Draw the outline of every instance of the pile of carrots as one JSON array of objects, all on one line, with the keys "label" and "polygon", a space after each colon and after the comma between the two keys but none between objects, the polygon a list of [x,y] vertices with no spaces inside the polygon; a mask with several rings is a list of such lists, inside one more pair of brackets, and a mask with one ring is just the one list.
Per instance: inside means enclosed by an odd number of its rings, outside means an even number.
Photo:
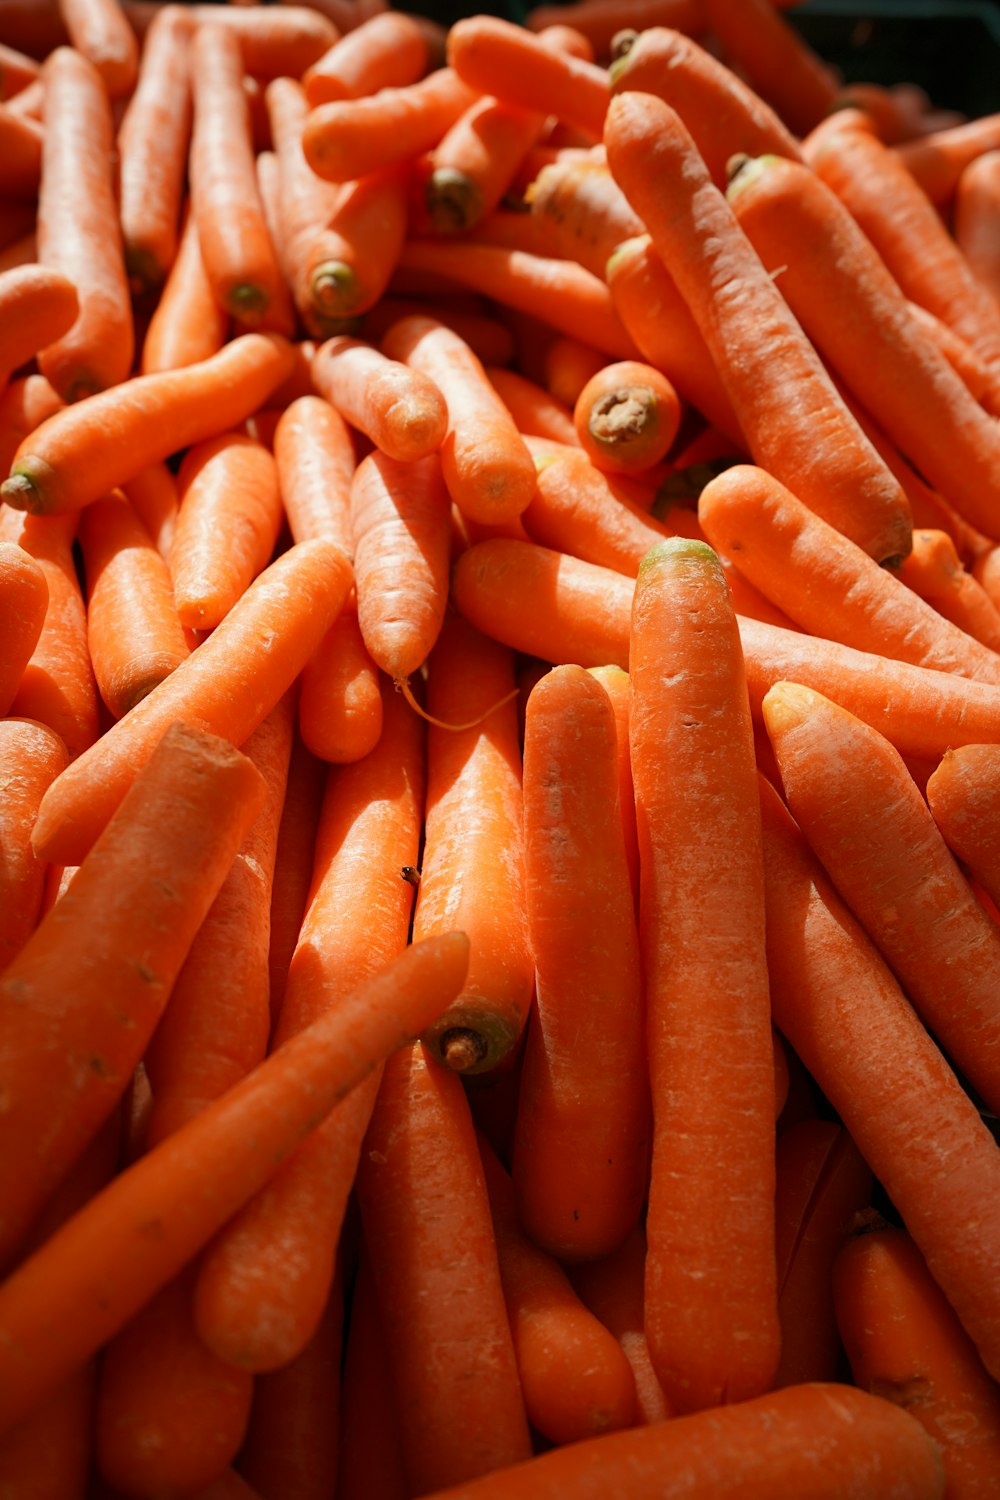
[{"label": "pile of carrots", "polygon": [[441,25],[375,0],[180,5],[142,0],[0,1],[0,1500],[409,1500],[413,1497],[983,1500],[1000,1492],[1000,280],[1000,115],[966,121],[909,85],[844,84],[771,0],[586,0]]}]

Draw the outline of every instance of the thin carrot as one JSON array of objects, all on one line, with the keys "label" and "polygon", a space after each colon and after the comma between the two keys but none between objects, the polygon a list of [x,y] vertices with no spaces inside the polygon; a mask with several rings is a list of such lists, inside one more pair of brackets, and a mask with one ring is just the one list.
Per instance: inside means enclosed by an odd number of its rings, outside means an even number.
[{"label": "thin carrot", "polygon": [[9,113],[22,118],[26,117],[42,122],[44,109],[44,88],[40,76],[5,102],[9,105]]},{"label": "thin carrot", "polygon": [[302,147],[309,165],[320,177],[332,182],[344,182],[398,165],[432,147],[472,101],[475,94],[450,67],[437,70],[419,81],[402,87],[382,89],[377,94],[324,103],[311,110],[303,130]]},{"label": "thin carrot", "polygon": [[529,502],[535,483],[535,467],[511,417],[490,384],[480,361],[460,336],[432,318],[418,316],[402,319],[382,338],[382,353],[421,372],[437,387],[447,406],[448,425],[440,450],[441,471],[452,501],[472,519],[487,522],[501,522],[519,515]]},{"label": "thin carrot", "polygon": [[13,371],[68,332],[76,321],[80,308],[76,288],[73,282],[59,270],[29,263],[0,273],[0,384],[5,384]]},{"label": "thin carrot", "polygon": [[618,54],[609,72],[613,93],[636,90],[660,97],[681,115],[716,185],[724,189],[727,179],[727,161],[740,152],[754,157],[769,154],[801,160],[799,145],[791,129],[745,80],[683,31],[658,26],[642,30],[624,53]]},{"label": "thin carrot", "polygon": [[348,558],[354,556],[349,513],[351,484],[356,466],[356,456],[347,424],[325,399],[317,394],[298,397],[283,411],[274,433],[274,453],[282,499],[294,540],[324,539],[338,545]]},{"label": "thin carrot", "polygon": [[[329,777],[317,829],[312,889],[294,952],[271,1048],[279,1051],[325,1015],[339,1011],[352,991],[406,948],[413,896],[400,870],[418,859],[424,792],[424,737],[422,723],[403,700],[387,689],[383,734],[368,758],[336,769]],[[272,1371],[300,1353],[316,1330],[330,1292],[344,1215],[378,1086],[376,1068],[234,1219],[202,1259],[196,1290],[196,1315],[201,1336],[220,1356],[243,1368]],[[355,919],[361,906],[370,915],[363,925]]]},{"label": "thin carrot", "polygon": [[[399,1052],[387,1062],[360,1164],[357,1186],[366,1242],[372,1263],[409,1487],[414,1493],[427,1493],[530,1457],[531,1444],[501,1285],[487,1192],[468,1105],[460,1078],[436,1065],[420,1044]],[[421,1170],[412,1169],[417,1152]]]},{"label": "thin carrot", "polygon": [[351,425],[368,435],[375,447],[391,459],[405,462],[421,459],[441,447],[448,429],[449,411],[444,397],[433,380],[419,369],[391,359],[363,340],[341,335],[323,342],[312,361],[312,377],[317,390]]},{"label": "thin carrot", "polygon": [[[245,73],[264,81],[280,75],[297,78],[337,40],[337,27],[313,6],[290,4],[274,8],[226,6],[221,12],[214,3],[195,3],[187,6],[193,20],[201,26],[205,23],[220,25],[233,32],[239,42]],[[125,0],[125,7],[137,29],[143,33],[156,17],[160,5],[143,5],[135,0]]]},{"label": "thin carrot", "polygon": [[185,6],[167,4],[154,20],[144,41],[136,86],[122,119],[117,135],[119,203],[126,266],[133,286],[142,291],[156,290],[163,284],[176,256],[192,117],[190,73],[190,43],[193,27]]},{"label": "thin carrot", "polygon": [[[611,169],[631,202],[647,223],[656,249],[667,262],[714,358],[756,462],[780,479],[793,483],[800,498],[879,561],[905,556],[910,546],[910,514],[905,495],[844,406],[812,348],[703,165],[684,125],[671,107],[649,95],[625,94],[614,97],[609,109],[606,141]],[[814,437],[821,426],[827,437],[819,446]]]},{"label": "thin carrot", "polygon": [[258,408],[289,373],[295,360],[288,342],[273,334],[246,334],[228,344],[218,354],[181,369],[140,376],[65,409],[43,423],[22,442],[15,456],[11,475],[0,487],[0,497],[16,509],[49,513],[78,509],[127,481],[147,465],[235,425]]},{"label": "thin carrot", "polygon": [[0,101],[6,102],[38,79],[40,72],[39,63],[27,54],[6,44],[0,44]]},{"label": "thin carrot", "polygon": [[1000,114],[988,113],[953,127],[927,133],[914,140],[896,145],[897,155],[930,200],[940,208],[948,205],[954,194],[962,171],[975,160],[989,151],[1000,148]]},{"label": "thin carrot", "polygon": [[570,255],[595,275],[603,278],[608,259],[619,243],[644,232],[645,227],[631,208],[604,163],[585,155],[581,158],[558,159],[543,166],[524,191],[532,222],[537,225],[545,253]]},{"label": "thin carrot", "polygon": [[0,779],[6,789],[0,811],[0,846],[4,850],[0,873],[0,967],[4,968],[15,958],[36,927],[42,913],[46,868],[31,849],[30,833],[43,792],[69,761],[64,743],[54,731],[33,720],[6,717],[0,720]]},{"label": "thin carrot", "polygon": [[509,412],[522,435],[535,435],[573,446],[579,445],[570,409],[542,387],[516,371],[495,365],[486,365],[485,369],[490,382]]},{"label": "thin carrot", "polygon": [[365,645],[356,609],[344,608],[303,670],[299,703],[299,725],[303,740],[313,754],[331,763],[345,763],[360,759],[373,749],[382,731],[383,715],[378,670]]},{"label": "thin carrot", "polygon": [[168,556],[179,503],[175,476],[165,463],[156,462],[145,467],[124,484],[122,488],[133,509],[139,517],[162,557]]},{"label": "thin carrot", "polygon": [[215,297],[202,259],[195,217],[186,204],[177,251],[150,319],[142,345],[140,360],[141,374],[148,375],[185,367],[209,358],[220,350],[227,341],[230,319]]},{"label": "thin carrot", "polygon": [[533,987],[533,967],[528,946],[524,906],[522,766],[515,704],[510,700],[514,686],[513,660],[508,650],[484,638],[463,619],[448,616],[428,664],[429,758],[426,840],[414,919],[414,937],[439,931],[460,913],[473,942],[473,956],[463,992],[424,1038],[432,1057],[454,1071],[473,1074],[492,1071],[512,1052],[524,1027]]},{"label": "thin carrot", "polygon": [[914,530],[914,549],[898,571],[898,576],[905,584],[930,603],[939,614],[995,652],[1000,651],[1000,612],[981,583],[963,567],[952,537],[943,530],[919,528]]},{"label": "thin carrot", "polygon": [[182,625],[198,629],[214,629],[271,560],[283,516],[276,464],[271,454],[261,443],[236,432],[225,432],[189,447],[178,476],[181,503],[171,545],[169,561],[177,613]]},{"label": "thin carrot", "polygon": [[18,689],[26,666],[35,650],[43,627],[48,601],[48,585],[45,574],[31,555],[14,541],[1,541],[0,546],[0,639],[4,641],[0,685],[0,714],[7,713]]},{"label": "thin carrot", "polygon": [[427,39],[416,17],[402,12],[389,10],[373,15],[338,39],[303,75],[302,82],[310,109],[337,99],[356,98],[375,93],[382,89],[404,87],[417,81],[427,69],[430,61]]},{"label": "thin carrot", "polygon": [[941,1449],[949,1495],[958,1500],[987,1500],[1000,1464],[1000,1399],[973,1346],[941,1292],[909,1234],[872,1215],[842,1247],[833,1269],[833,1289],[839,1326],[856,1385],[893,1401],[914,1415]]},{"label": "thin carrot", "polygon": [[133,320],[111,164],[113,139],[111,107],[104,84],[94,66],[72,48],[59,48],[46,59],[43,69],[45,89],[45,126],[38,223],[39,262],[65,274],[76,285],[81,314],[68,332],[45,349],[38,367],[65,399],[72,401],[125,380],[131,370],[134,347]]},{"label": "thin carrot", "polygon": [[314,847],[327,767],[306,749],[297,733],[293,738],[285,795],[278,834],[269,918],[269,996],[272,1032],[282,1007],[290,962],[301,928],[312,878]]},{"label": "thin carrot", "polygon": [[[7,1431],[79,1363],[122,1327],[276,1171],[281,1162],[327,1113],[408,1035],[428,1024],[461,986],[469,951],[465,935],[453,931],[411,948],[379,970],[330,1013],[287,1042],[237,1086],[119,1176],[11,1275],[0,1292],[0,1324],[4,1329],[0,1431]],[[148,1230],[150,1220],[164,1226],[161,1236],[152,1242]]]},{"label": "thin carrot", "polygon": [[954,237],[974,275],[996,300],[1000,299],[1000,251],[994,219],[994,213],[1000,181],[1000,149],[985,152],[966,166],[960,175],[956,186],[952,221]]},{"label": "thin carrot", "polygon": [[130,504],[119,494],[93,503],[82,512],[79,533],[87,582],[87,643],[102,699],[116,719],[123,715],[188,657],[189,648],[174,602],[168,568]]},{"label": "thin carrot", "polygon": [[[526,1039],[513,1144],[512,1171],[520,1220],[534,1242],[562,1261],[585,1260],[612,1252],[637,1222],[646,1184],[649,1107],[645,1057],[645,1013],[641,997],[638,938],[618,794],[619,772],[615,713],[599,679],[582,668],[566,665],[544,675],[528,697],[524,742],[525,887],[529,942],[536,974],[536,1010]],[[579,1047],[581,1028],[587,1030],[587,1048]],[[577,880],[581,867],[588,871],[586,883]]]},{"label": "thin carrot", "polygon": [[976,351],[972,349],[967,340],[928,309],[908,300],[907,304],[910,315],[924,333],[936,346],[961,379],[975,400],[988,406],[991,379],[988,369]]},{"label": "thin carrot", "polygon": [[[736,620],[720,563],[706,545],[677,538],[653,547],[640,568],[632,611],[630,740],[640,845],[639,930],[646,986],[654,1131],[647,1225],[646,1325],[654,1366],[670,1402],[681,1412],[748,1398],[769,1388],[779,1355],[773,1213],[774,1171],[774,1078],[764,945],[763,875],[753,785],[755,773],[749,705]],[[731,1099],[734,1077],[739,1076],[739,1107]],[[699,825],[697,842],[687,834],[693,816]]]},{"label": "thin carrot", "polygon": [[[999,1361],[996,1283],[990,1268],[995,1264],[998,1221],[991,1182],[1000,1174],[1000,1159],[989,1129],[858,922],[840,900],[774,789],[762,782],[761,801],[767,889],[768,959],[774,1020],[837,1113],[902,1218],[992,1374]],[[889,1067],[903,1088],[890,1086]]]},{"label": "thin carrot", "polygon": [[834,72],[782,16],[770,0],[703,0],[703,13],[713,34],[717,37],[730,64],[741,72],[752,87],[773,105],[784,122],[795,134],[804,134],[826,116],[834,105],[839,81]]},{"label": "thin carrot", "polygon": [[680,398],[669,380],[655,367],[641,361],[616,361],[607,365],[587,382],[574,405],[574,422],[581,445],[597,468],[612,473],[641,473],[665,457],[678,433],[682,414]]},{"label": "thin carrot", "polygon": [[61,863],[76,863],[102,828],[169,723],[179,716],[242,744],[287,690],[339,611],[350,584],[350,569],[340,551],[318,540],[295,545],[260,575],[227,617],[184,663],[103,736],[90,755],[81,758],[54,784],[43,803],[33,838],[37,852]]}]

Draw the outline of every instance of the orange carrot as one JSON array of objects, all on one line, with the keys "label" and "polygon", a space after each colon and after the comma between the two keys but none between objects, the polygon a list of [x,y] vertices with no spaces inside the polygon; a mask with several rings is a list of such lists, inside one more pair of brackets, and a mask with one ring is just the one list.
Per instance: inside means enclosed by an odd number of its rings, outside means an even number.
[{"label": "orange carrot", "polygon": [[4,154],[0,166],[0,192],[12,198],[35,199],[40,190],[45,133],[40,123],[5,104],[0,104],[0,146]]},{"label": "orange carrot", "polygon": [[617,0],[571,0],[571,4],[542,4],[529,9],[525,18],[526,25],[533,31],[538,32],[553,24],[562,23],[573,26],[588,37],[597,56],[603,58],[610,56],[613,39],[626,23],[640,32],[655,26],[669,26],[692,35],[698,34],[705,26],[704,16],[696,0],[629,0],[628,12],[623,12]]},{"label": "orange carrot", "polygon": [[181,369],[140,376],[65,409],[43,423],[23,441],[16,453],[11,476],[0,487],[1,498],[17,509],[45,513],[78,509],[128,480],[148,464],[235,425],[256,410],[290,372],[294,359],[288,342],[272,334],[247,334],[226,345],[217,355]]},{"label": "orange carrot", "polygon": [[177,614],[183,625],[198,629],[214,629],[272,558],[283,515],[275,461],[264,445],[239,433],[225,432],[189,448],[178,476],[181,504],[172,541],[169,560]]},{"label": "orange carrot", "polygon": [[[770,1387],[779,1355],[773,1212],[774,1172],[774,1073],[764,954],[764,906],[759,824],[753,798],[755,771],[749,705],[737,624],[721,565],[706,544],[675,538],[651,548],[639,572],[632,612],[630,739],[640,845],[639,931],[645,972],[654,1130],[647,1224],[646,1326],[653,1363],[668,1398],[681,1412],[748,1398]],[[740,1076],[738,1108],[731,1097],[732,1078]],[[698,821],[698,841],[688,836],[692,816]]]},{"label": "orange carrot", "polygon": [[423,207],[432,233],[448,234],[471,230],[499,206],[512,183],[520,163],[541,135],[546,122],[546,114],[514,106],[487,93],[480,96],[453,123],[430,152],[422,188]]},{"label": "orange carrot", "polygon": [[72,401],[125,380],[131,369],[134,347],[133,322],[118,212],[112,180],[113,127],[110,103],[101,77],[91,63],[73,48],[59,48],[47,58],[42,71],[45,85],[45,129],[38,220],[39,262],[66,275],[76,287],[81,313],[67,333],[46,347],[39,363],[40,370],[66,400]]},{"label": "orange carrot", "polygon": [[638,866],[638,846],[633,782],[629,749],[629,728],[630,684],[627,672],[612,663],[587,669],[598,679],[611,701],[615,718],[618,758],[618,798],[623,831],[626,859],[633,899],[637,898],[639,873]]},{"label": "orange carrot", "polygon": [[773,105],[786,125],[797,134],[804,134],[826,116],[834,105],[838,86],[837,76],[781,15],[770,0],[703,0],[702,9],[709,26],[720,42],[727,60],[747,79],[752,87]]},{"label": "orange carrot", "polygon": [[514,357],[514,339],[508,327],[496,317],[472,307],[455,306],[456,299],[408,299],[386,294],[363,318],[360,329],[361,336],[377,344],[391,325],[410,314],[431,315],[461,335],[485,365],[493,366],[510,364]]},{"label": "orange carrot", "polygon": [[13,371],[60,338],[74,325],[80,309],[76,286],[62,271],[30,263],[0,272],[0,384],[5,384]]},{"label": "orange carrot", "polygon": [[943,530],[919,528],[913,532],[914,544],[912,552],[899,569],[897,575],[904,583],[932,605],[939,614],[995,652],[1000,651],[1000,612],[981,583],[963,567],[952,537]]},{"label": "orange carrot", "polygon": [[347,424],[320,395],[304,395],[293,400],[283,411],[274,433],[274,453],[282,500],[295,542],[320,538],[336,544],[349,558],[354,554],[349,513],[351,484],[356,466],[355,452]]},{"label": "orange carrot", "polygon": [[[526,187],[524,197],[530,208],[531,221],[537,228],[542,248],[538,253],[563,254],[577,260],[596,276],[603,278],[607,261],[618,244],[627,239],[644,233],[645,226],[631,208],[609,172],[606,163],[585,154],[581,157],[558,158],[544,165]],[[483,225],[476,236],[483,239]]]},{"label": "orange carrot", "polygon": [[278,835],[269,919],[269,995],[272,1031],[282,1006],[290,961],[301,929],[312,877],[314,847],[327,767],[306,749],[299,735],[294,735],[284,801]]},{"label": "orange carrot", "polygon": [[926,790],[928,805],[938,827],[951,849],[995,902],[1000,890],[1000,841],[994,776],[1000,761],[1000,753],[990,744],[970,743],[947,749],[927,781]]},{"label": "orange carrot", "polygon": [[0,810],[0,846],[4,852],[0,873],[0,967],[6,968],[21,950],[41,918],[47,866],[35,856],[30,844],[30,833],[43,792],[69,761],[65,746],[56,733],[37,721],[7,717],[0,719],[0,777],[6,790]]},{"label": "orange carrot", "polygon": [[315,541],[295,545],[262,573],[222,623],[174,673],[150,693],[53,784],[42,805],[32,840],[38,853],[61,863],[76,863],[105,824],[169,723],[179,716],[242,744],[291,685],[340,609],[350,583],[350,569],[342,554],[329,544]]},{"label": "orange carrot", "polygon": [[575,447],[579,444],[570,409],[544,389],[516,371],[493,365],[485,365],[486,374],[501,400],[510,413],[521,435],[545,437]]},{"label": "orange carrot", "polygon": [[[528,697],[524,741],[524,789],[525,880],[528,936],[536,974],[536,1011],[526,1039],[512,1154],[512,1171],[520,1220],[535,1243],[564,1262],[595,1258],[615,1250],[637,1221],[646,1186],[649,1110],[645,1057],[645,1014],[641,999],[638,941],[618,794],[618,750],[614,710],[600,681],[583,668],[566,665],[543,676]],[[586,865],[587,883],[578,883],[575,872]],[[586,1049],[577,1045],[582,1027],[589,1037]]]},{"label": "orange carrot", "polygon": [[350,424],[366,434],[380,451],[390,458],[403,462],[420,459],[440,448],[448,428],[449,411],[444,397],[431,378],[418,369],[390,359],[365,341],[342,335],[328,340],[318,348],[311,367],[314,384],[319,392]]},{"label": "orange carrot", "polygon": [[[905,556],[909,549],[911,522],[906,496],[851,417],[773,281],[763,268],[721,194],[711,181],[681,120],[666,103],[646,94],[616,95],[609,108],[606,140],[611,168],[630,201],[647,223],[656,249],[668,263],[714,358],[757,464],[793,484],[802,500],[879,561]],[[818,424],[828,436],[820,446],[814,441]]]},{"label": "orange carrot", "polygon": [[357,98],[376,93],[381,89],[405,87],[417,81],[427,69],[430,60],[427,39],[417,17],[388,9],[373,15],[336,40],[326,52],[305,71],[302,82],[310,109],[337,99]]},{"label": "orange carrot", "polygon": [[960,174],[956,187],[952,221],[954,237],[976,279],[987,288],[996,301],[1000,296],[1000,252],[994,218],[1000,171],[1000,148],[985,153],[968,164]]},{"label": "orange carrot", "polygon": [[59,10],[73,47],[97,69],[111,98],[129,94],[134,87],[138,71],[139,53],[137,39],[117,0],[59,0]]},{"label": "orange carrot", "polygon": [[123,490],[133,509],[139,517],[161,556],[168,557],[179,503],[175,476],[164,462],[156,462],[145,467],[123,485]]},{"label": "orange carrot", "polygon": [[545,344],[541,360],[539,377],[552,396],[572,409],[585,383],[607,363],[607,356],[592,345],[578,338],[550,334]]},{"label": "orange carrot", "polygon": [[227,339],[230,319],[215,298],[201,255],[196,221],[189,204],[185,208],[178,249],[149,322],[141,351],[141,372],[145,375],[181,368],[209,358],[220,350]]},{"label": "orange carrot", "polygon": [[989,151],[1000,148],[1000,114],[990,113],[952,127],[926,133],[916,139],[897,145],[896,154],[933,204],[943,207],[950,203],[964,168]]},{"label": "orange carrot", "polygon": [[0,687],[0,714],[6,714],[22,680],[24,671],[37,645],[44,623],[48,601],[48,586],[45,573],[29,553],[13,541],[1,541],[0,546],[0,639],[4,641]]},{"label": "orange carrot", "polygon": [[641,361],[616,361],[606,366],[586,383],[574,406],[574,422],[581,445],[597,468],[612,473],[640,473],[663,459],[674,442],[681,423],[681,404],[677,392],[661,371]]},{"label": "orange carrot", "polygon": [[[280,8],[243,7],[229,6],[220,11],[214,3],[195,3],[187,6],[193,20],[202,25],[206,22],[222,26],[232,31],[239,43],[243,66],[248,75],[266,81],[277,76],[300,77],[337,39],[337,27],[314,7],[301,4],[282,4]],[[124,0],[130,15],[138,23],[140,7],[132,0]],[[155,19],[159,6],[150,6],[145,11],[148,25]]]},{"label": "orange carrot", "polygon": [[365,645],[356,610],[345,607],[303,670],[299,703],[299,725],[303,740],[313,754],[328,762],[343,763],[360,759],[373,749],[382,731],[383,715],[378,670]]},{"label": "orange carrot", "polygon": [[[137,1309],[181,1269],[259,1188],[327,1113],[408,1035],[427,1025],[461,987],[470,949],[465,935],[454,931],[411,948],[378,971],[338,1007],[281,1047],[247,1078],[119,1176],[11,1275],[0,1290],[0,1321],[4,1369],[0,1385],[0,1431],[7,1431],[84,1359],[123,1326]],[[150,1240],[149,1222],[163,1225],[161,1237]]]},{"label": "orange carrot", "polygon": [[303,131],[301,147],[312,170],[327,181],[342,182],[360,178],[407,161],[435,145],[447,129],[471,103],[476,94],[450,67],[442,68],[409,85],[379,90],[376,94],[322,103],[310,112]]},{"label": "orange carrot", "polygon": [[606,72],[596,65],[552,47],[528,31],[498,17],[481,14],[457,20],[448,32],[447,54],[449,64],[468,86],[483,94],[494,94],[503,100],[522,109],[554,114],[599,142],[610,92]]}]

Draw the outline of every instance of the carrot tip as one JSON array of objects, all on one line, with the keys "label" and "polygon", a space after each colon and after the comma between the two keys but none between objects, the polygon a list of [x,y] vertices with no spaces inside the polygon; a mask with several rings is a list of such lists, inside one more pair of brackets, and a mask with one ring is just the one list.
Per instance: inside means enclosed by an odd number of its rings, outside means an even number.
[{"label": "carrot tip", "polygon": [[682,537],[670,537],[654,544],[644,556],[639,567],[640,574],[660,565],[678,560],[688,560],[706,563],[710,562],[719,563],[718,555],[708,544],[699,540]]},{"label": "carrot tip", "polygon": [[269,303],[269,297],[263,289],[252,284],[239,284],[230,290],[227,297],[228,310],[236,317],[244,319],[261,316],[266,310]]},{"label": "carrot tip", "polygon": [[313,301],[323,315],[346,315],[356,302],[358,297],[357,279],[352,268],[344,262],[329,261],[320,264],[311,275],[311,293]]},{"label": "carrot tip", "polygon": [[439,1044],[442,1061],[451,1071],[462,1073],[471,1071],[486,1057],[488,1045],[485,1039],[478,1033],[468,1028],[456,1027],[447,1031],[441,1036]]},{"label": "carrot tip", "polygon": [[15,472],[0,487],[0,497],[14,509],[36,513],[43,511],[42,496],[37,487],[29,477],[23,473]]},{"label": "carrot tip", "polygon": [[439,233],[454,233],[466,230],[473,226],[482,215],[482,197],[475,183],[464,173],[453,168],[440,168],[431,173],[425,188],[425,202],[434,230]]}]

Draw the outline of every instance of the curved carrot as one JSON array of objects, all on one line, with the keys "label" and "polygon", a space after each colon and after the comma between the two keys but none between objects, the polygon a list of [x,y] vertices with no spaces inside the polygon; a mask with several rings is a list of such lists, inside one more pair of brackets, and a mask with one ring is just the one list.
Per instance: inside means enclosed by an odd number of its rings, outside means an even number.
[{"label": "curved carrot", "polygon": [[596,467],[607,472],[640,473],[663,459],[671,447],[679,429],[682,412],[678,394],[667,378],[653,366],[639,361],[611,362],[587,382],[574,405],[574,422],[581,445]]},{"label": "curved carrot", "polygon": [[0,272],[0,384],[5,384],[13,371],[63,336],[75,324],[80,308],[75,284],[59,270],[32,263]]},{"label": "curved carrot", "polygon": [[527,30],[494,16],[478,15],[459,19],[448,29],[447,60],[460,79],[481,94],[492,94],[523,109],[552,114],[600,141],[610,91],[606,72],[594,64],[550,46]]},{"label": "curved carrot", "polygon": [[302,135],[302,149],[313,172],[331,182],[347,182],[398,165],[433,147],[443,134],[475,98],[475,93],[449,66],[428,74],[425,78],[406,86],[384,89],[363,98],[347,98],[319,105],[309,113]]},{"label": "curved carrot", "polygon": [[131,370],[134,348],[133,320],[111,164],[113,139],[111,105],[103,82],[93,65],[72,48],[59,48],[44,61],[45,127],[37,232],[40,262],[65,274],[76,287],[81,313],[67,333],[47,346],[39,362],[40,371],[69,402],[124,381]]},{"label": "curved carrot", "polygon": [[939,614],[994,652],[1000,652],[1000,613],[980,581],[963,567],[952,537],[941,529],[915,528],[913,549],[896,574],[905,584],[930,603]]},{"label": "curved carrot", "polygon": [[[653,547],[640,568],[632,611],[630,740],[640,845],[639,929],[646,985],[654,1130],[647,1230],[646,1325],[654,1365],[669,1400],[681,1411],[746,1399],[768,1388],[780,1357],[773,1218],[774,1165],[774,1072],[764,953],[764,905],[759,823],[753,797],[755,771],[749,705],[736,619],[720,563],[706,544],[675,538]],[[741,1078],[738,1109],[729,1092],[735,1071]],[[698,820],[697,841],[689,833],[692,816]]]},{"label": "curved carrot", "polygon": [[1,498],[16,509],[45,513],[78,509],[127,481],[147,465],[239,423],[259,407],[291,371],[294,361],[290,345],[275,334],[246,334],[225,346],[217,355],[181,369],[140,376],[56,413],[23,441],[16,453],[11,475],[0,487]]},{"label": "curved carrot", "polygon": [[131,93],[138,74],[139,50],[137,39],[120,5],[114,0],[59,0],[59,11],[74,48],[97,69],[112,99]]},{"label": "curved carrot", "polygon": [[161,287],[175,259],[192,120],[192,103],[189,67],[192,23],[185,6],[167,4],[156,17],[144,39],[137,83],[119,126],[117,141],[118,157],[119,207],[126,266],[134,287],[144,292]]},{"label": "curved carrot", "polygon": [[402,12],[387,10],[372,15],[337,40],[301,77],[309,109],[338,99],[357,98],[375,93],[382,89],[404,87],[417,81],[426,70],[430,61],[427,39],[416,17]]},{"label": "curved carrot", "polygon": [[314,755],[333,763],[345,763],[361,759],[373,749],[382,732],[383,714],[378,670],[365,645],[355,608],[344,608],[303,670],[299,703],[299,725],[303,740]]},{"label": "curved carrot", "polygon": [[[614,710],[598,678],[581,668],[566,664],[544,675],[528,697],[524,739],[525,890],[529,941],[536,974],[536,1016],[526,1038],[512,1151],[512,1173],[520,1219],[531,1239],[561,1261],[587,1260],[612,1252],[637,1222],[646,1186],[649,1116],[645,1053],[645,1016],[639,976],[639,948],[618,794],[618,749]],[[579,1047],[580,1026],[587,1028],[588,1045]],[[587,868],[587,882],[577,883],[574,872]]]},{"label": "curved carrot", "polygon": [[1000,147],[1000,114],[988,113],[958,125],[925,133],[916,139],[896,145],[897,154],[911,175],[931,201],[940,208],[948,205],[954,194],[963,170],[981,156]]},{"label": "curved carrot", "polygon": [[272,558],[283,516],[275,459],[262,444],[240,433],[226,432],[189,448],[177,477],[181,501],[172,541],[169,560],[177,614],[184,626],[199,629],[214,629]]},{"label": "curved carrot", "polygon": [[95,502],[81,513],[79,536],[87,582],[87,639],[94,671],[102,699],[117,720],[188,657],[189,649],[173,598],[168,568],[131,505],[119,495]]},{"label": "curved carrot", "polygon": [[38,852],[62,863],[76,862],[100,831],[169,723],[178,717],[193,722],[242,744],[291,685],[340,609],[350,584],[350,569],[342,554],[329,544],[316,541],[294,545],[258,577],[216,630],[165,680],[102,737],[89,756],[82,758],[49,789],[32,838]]},{"label": "curved carrot", "polygon": [[321,344],[311,364],[313,381],[322,396],[353,426],[366,434],[381,452],[391,459],[405,462],[420,459],[440,448],[447,432],[449,414],[445,399],[432,379],[417,369],[390,359],[365,341],[342,334]]},{"label": "curved carrot", "polygon": [[198,237],[205,269],[220,307],[246,320],[260,320],[277,296],[281,274],[264,217],[257,186],[246,102],[242,85],[243,63],[237,39],[231,30],[210,23],[198,26],[191,46],[191,71],[194,111],[190,156],[191,210],[197,222]]},{"label": "curved carrot", "polygon": [[1000,893],[1000,819],[996,791],[996,773],[1000,766],[1000,750],[989,744],[970,743],[947,749],[927,781],[926,796],[934,820],[951,849],[995,901]]},{"label": "curved carrot", "polygon": [[[321,1119],[409,1035],[427,1025],[461,986],[470,951],[464,934],[453,931],[411,948],[375,973],[337,1007],[273,1053],[252,1074],[123,1173],[15,1270],[0,1290],[0,1325],[3,1329],[0,1431],[7,1431],[79,1363],[121,1328],[138,1308],[179,1271],[260,1187]],[[147,1226],[152,1221],[169,1227],[153,1242]]]},{"label": "curved carrot", "polygon": [[0,166],[0,191],[7,201],[14,199],[35,200],[39,194],[42,175],[45,132],[40,122],[5,104],[0,104],[0,146],[4,154]]},{"label": "curved carrot", "polygon": [[66,747],[55,732],[37,721],[7,717],[0,719],[0,777],[6,790],[0,809],[0,846],[4,852],[0,873],[0,967],[5,968],[16,957],[35,928],[42,914],[46,868],[31,849],[30,832],[43,793],[68,762]]},{"label": "curved carrot", "polygon": [[177,250],[147,327],[140,355],[141,374],[147,375],[181,368],[209,358],[220,350],[227,341],[230,319],[215,297],[202,259],[195,217],[186,204]]},{"label": "curved carrot", "polygon": [[43,628],[48,601],[48,585],[44,571],[26,550],[13,541],[0,541],[0,638],[3,642],[2,669],[0,673],[0,714],[7,713],[19,687],[24,671],[36,647]]}]

